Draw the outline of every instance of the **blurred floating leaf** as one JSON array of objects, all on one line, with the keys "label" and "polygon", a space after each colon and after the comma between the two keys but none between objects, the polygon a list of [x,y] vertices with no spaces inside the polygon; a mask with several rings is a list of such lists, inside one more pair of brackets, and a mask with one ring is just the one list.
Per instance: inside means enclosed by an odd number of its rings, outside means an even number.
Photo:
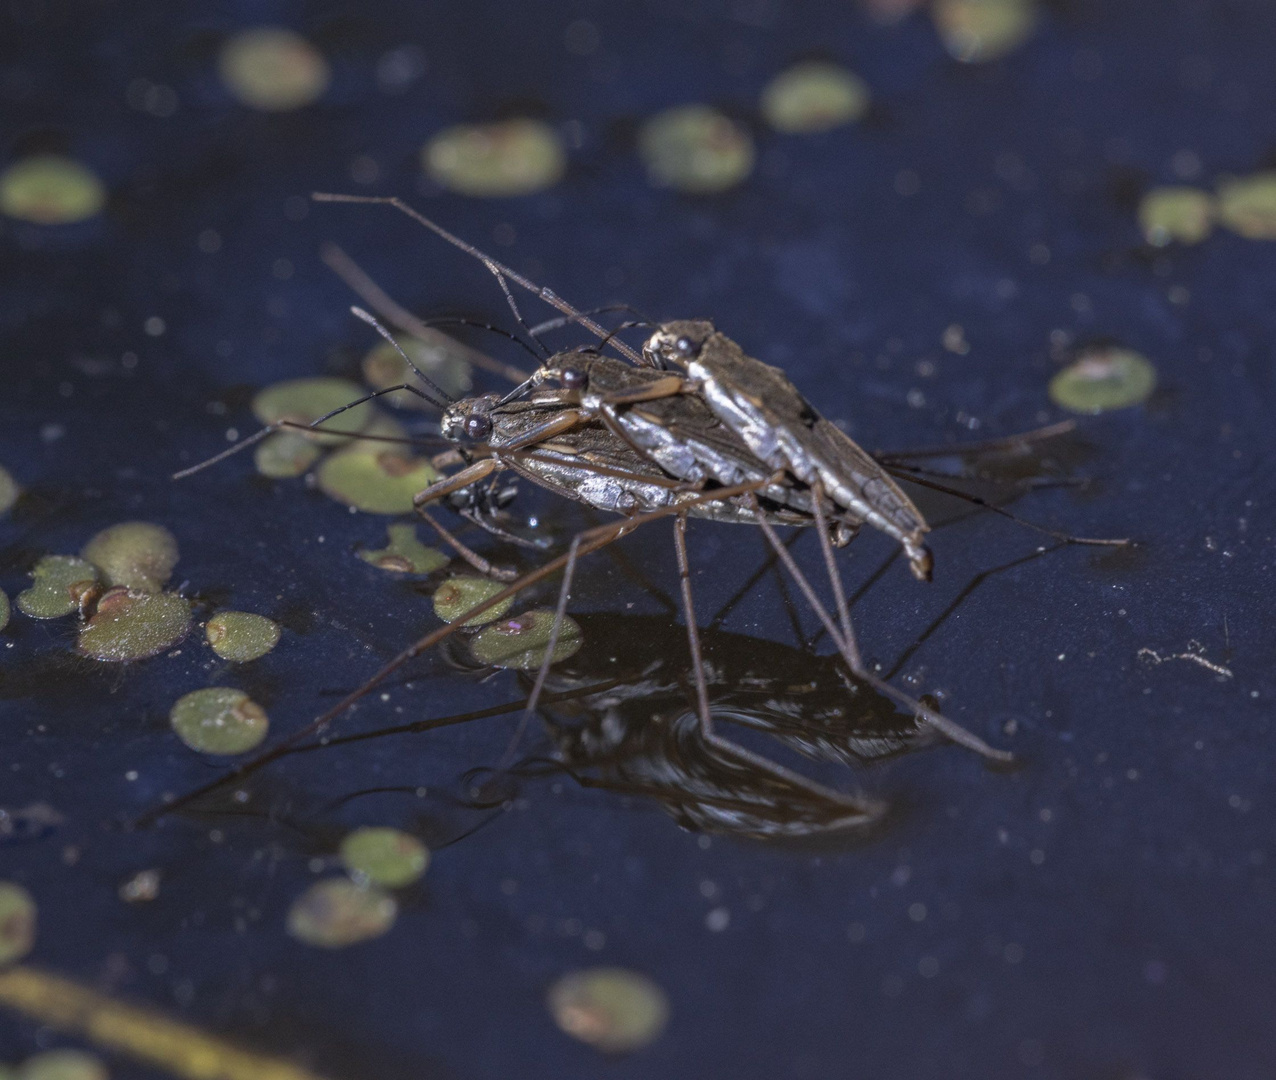
[{"label": "blurred floating leaf", "polygon": [[397,905],[394,899],[375,886],[362,886],[344,878],[331,878],[313,884],[292,906],[287,916],[287,933],[306,944],[327,948],[340,948],[379,936],[391,928],[397,915]]},{"label": "blurred floating leaf", "polygon": [[21,493],[21,489],[10,473],[2,466],[0,466],[0,517],[11,509]]},{"label": "blurred floating leaf", "polygon": [[664,110],[647,121],[639,134],[639,150],[652,184],[695,193],[707,193],[725,190],[740,184],[754,168],[755,152],[752,137],[723,113],[707,105],[691,104]]},{"label": "blurred floating leaf", "polygon": [[78,610],[82,597],[98,582],[99,572],[96,566],[78,557],[53,555],[42,557],[32,570],[33,585],[17,595],[15,603],[19,610],[30,617],[44,619],[61,617]]},{"label": "blurred floating leaf", "polygon": [[186,599],[175,593],[144,593],[117,586],[103,594],[92,617],[79,633],[77,648],[82,654],[101,661],[122,662],[143,659],[165,651],[180,642],[190,626],[190,605]]},{"label": "blurred floating leaf", "polygon": [[220,611],[209,619],[205,627],[206,639],[213,650],[220,658],[237,663],[244,663],[259,658],[272,650],[279,641],[281,632],[278,624],[262,615],[237,611]]},{"label": "blurred floating leaf", "polygon": [[14,883],[0,881],[0,965],[11,963],[24,957],[34,945],[37,925],[37,911],[35,901],[26,889]]},{"label": "blurred floating leaf", "polygon": [[187,693],[174,704],[170,713],[170,724],[183,743],[192,749],[204,753],[222,755],[235,755],[253,749],[263,741],[268,731],[269,721],[265,711],[243,691],[226,687],[211,687]]},{"label": "blurred floating leaf", "polygon": [[[501,592],[507,585],[490,579],[472,576],[455,576],[444,581],[434,593],[433,604],[435,614],[446,623],[454,622],[472,608]],[[512,605],[515,597],[509,597],[467,620],[466,626],[479,626],[501,617]]]},{"label": "blurred floating leaf", "polygon": [[428,574],[446,565],[451,560],[445,554],[421,543],[417,536],[415,525],[408,523],[389,524],[388,531],[388,546],[380,550],[359,552],[359,558],[383,570],[405,573]]},{"label": "blurred floating leaf", "polygon": [[965,62],[982,62],[997,59],[1015,50],[1030,38],[1036,27],[1039,13],[1036,0],[934,0],[930,11],[947,51],[956,59]]},{"label": "blurred floating leaf", "polygon": [[11,609],[9,600],[6,594],[0,589],[0,630],[4,629],[10,619]]},{"label": "blurred floating leaf", "polygon": [[1054,376],[1049,385],[1049,395],[1055,403],[1074,412],[1097,413],[1129,407],[1144,402],[1156,388],[1156,370],[1145,357],[1131,350],[1114,347],[1103,347],[1086,351],[1074,362]]},{"label": "blurred floating leaf", "polygon": [[109,586],[124,586],[137,591],[156,593],[167,583],[179,558],[178,544],[172,533],[162,526],[147,522],[135,521],[112,526],[97,533],[82,550],[81,555],[101,570],[103,581]]},{"label": "blurred floating leaf", "polygon": [[95,174],[79,162],[57,155],[36,155],[17,162],[0,173],[0,211],[8,216],[37,224],[48,225],[73,223],[92,217],[102,210],[106,201],[105,188]]},{"label": "blurred floating leaf", "polygon": [[108,1071],[101,1059],[90,1053],[72,1049],[56,1049],[35,1054],[22,1063],[17,1074],[19,1080],[108,1080]]},{"label": "blurred floating leaf", "polygon": [[264,111],[290,111],[310,104],[322,96],[330,81],[329,65],[321,53],[302,36],[286,28],[260,27],[234,35],[222,47],[218,63],[221,79],[232,95],[245,105]]},{"label": "blurred floating leaf", "polygon": [[392,515],[411,512],[413,508],[413,497],[441,476],[427,460],[410,456],[389,444],[368,442],[354,444],[329,456],[319,467],[316,474],[320,488],[331,497],[344,504],[366,512]]},{"label": "blurred floating leaf", "polygon": [[568,973],[554,983],[547,996],[547,1005],[556,1024],[566,1033],[606,1053],[625,1053],[640,1049],[654,1042],[666,1027],[669,1011],[667,997],[659,986],[643,975],[621,968],[600,967]]},{"label": "blurred floating leaf", "polygon": [[[364,396],[366,392],[353,381],[332,377],[308,377],[280,382],[264,388],[254,397],[252,408],[256,417],[265,424],[286,420],[301,424],[309,424],[321,417]],[[302,436],[323,445],[336,445],[347,441],[340,433],[356,434],[365,430],[376,418],[376,411],[370,402],[355,407],[325,422],[323,426],[329,433],[307,433]]]},{"label": "blurred floating leaf", "polygon": [[[449,350],[446,345],[422,341],[411,337],[398,338],[400,345],[420,370],[453,398],[466,397],[472,389],[471,368],[460,352],[459,342],[456,350]],[[373,388],[378,390],[401,384],[420,385],[420,380],[388,342],[381,342],[368,353],[362,362],[363,377]],[[395,407],[437,412],[437,407],[423,398],[404,389],[383,398]],[[426,392],[433,393],[427,386]]]},{"label": "blurred floating leaf", "polygon": [[811,61],[797,64],[778,75],[763,90],[761,101],[762,113],[767,122],[778,131],[796,133],[824,131],[860,119],[867,110],[870,98],[869,89],[862,79],[839,65],[827,62]]},{"label": "blurred floating leaf", "polygon": [[315,438],[295,430],[283,430],[270,435],[254,449],[254,464],[259,474],[274,479],[285,479],[303,475],[323,453]]},{"label": "blurred floating leaf", "polygon": [[[508,669],[538,669],[546,657],[555,612],[548,609],[534,609],[485,628],[470,641],[470,650],[480,663]],[[582,645],[580,625],[566,615],[563,620],[553,654],[553,662],[559,662],[575,654]]]},{"label": "blurred floating leaf", "polygon": [[1223,225],[1247,239],[1276,239],[1276,171],[1267,171],[1223,183],[1219,189],[1219,219]]},{"label": "blurred floating leaf", "polygon": [[340,846],[340,853],[344,866],[361,884],[367,882],[386,887],[400,887],[418,880],[425,872],[429,859],[429,852],[421,842],[411,835],[389,827],[365,827],[353,831],[344,838]]},{"label": "blurred floating leaf", "polygon": [[480,197],[510,197],[540,191],[558,182],[566,170],[566,155],[560,138],[554,129],[542,121],[530,119],[511,119],[487,124],[459,125],[446,128],[431,138],[422,151],[422,161],[426,173],[441,186],[464,195]]},{"label": "blurred floating leaf", "polygon": [[1217,210],[1214,198],[1207,192],[1185,186],[1155,187],[1142,198],[1138,213],[1140,225],[1148,243],[1160,247],[1176,241],[1186,244],[1199,243],[1208,237],[1213,229]]}]

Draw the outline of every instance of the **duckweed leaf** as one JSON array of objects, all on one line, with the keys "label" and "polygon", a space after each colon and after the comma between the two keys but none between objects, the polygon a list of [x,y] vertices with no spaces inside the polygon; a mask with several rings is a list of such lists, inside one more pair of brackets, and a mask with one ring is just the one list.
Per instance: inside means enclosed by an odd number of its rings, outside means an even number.
[{"label": "duckweed leaf", "polygon": [[1276,171],[1268,171],[1230,181],[1220,186],[1219,194],[1219,216],[1222,223],[1231,230],[1248,239],[1276,239]]},{"label": "duckweed leaf", "polygon": [[415,525],[408,523],[389,524],[388,531],[388,546],[383,549],[358,552],[361,559],[383,570],[404,573],[428,574],[446,565],[450,561],[449,557],[438,550],[425,545],[418,539]]},{"label": "duckweed leaf", "polygon": [[234,35],[224,44],[219,57],[219,73],[228,90],[243,104],[264,111],[288,111],[308,105],[320,98],[328,86],[330,75],[329,65],[321,53],[307,40],[291,30],[274,27],[260,27]]},{"label": "duckweed leaf", "polygon": [[122,662],[143,659],[165,651],[180,642],[190,628],[190,602],[176,593],[144,593],[117,586],[103,594],[92,617],[79,633],[77,648],[82,654],[101,661]]},{"label": "duckweed leaf", "polygon": [[10,619],[11,609],[10,603],[6,594],[0,589],[0,630],[4,629]]},{"label": "duckweed leaf", "polygon": [[429,852],[421,842],[411,835],[389,827],[365,827],[353,831],[344,838],[340,846],[340,855],[347,870],[361,883],[368,882],[390,888],[403,886],[418,880],[425,872],[429,859]]},{"label": "duckweed leaf", "polygon": [[[457,351],[451,351],[444,345],[403,336],[398,342],[417,367],[443,390],[454,398],[466,397],[472,389],[471,367]],[[381,342],[368,353],[362,362],[363,377],[372,387],[378,390],[401,384],[417,385],[420,380],[388,342]],[[437,406],[418,395],[401,389],[383,399],[395,407],[437,412]]]},{"label": "duckweed leaf", "polygon": [[82,557],[101,569],[104,582],[110,586],[124,586],[136,591],[158,593],[168,581],[179,556],[177,540],[166,528],[149,522],[133,521],[112,526],[97,533],[82,550]]},{"label": "duckweed leaf", "polygon": [[752,171],[756,154],[751,136],[723,113],[706,105],[692,104],[667,109],[648,120],[639,134],[639,150],[652,184],[694,193],[705,193],[725,190],[740,184]]},{"label": "duckweed leaf", "polygon": [[274,479],[287,479],[302,475],[313,465],[323,451],[314,438],[294,429],[275,432],[259,444],[254,451],[254,465],[261,475]]},{"label": "duckweed leaf", "polygon": [[[463,575],[452,577],[443,582],[434,594],[433,603],[435,614],[446,623],[454,622],[472,608],[501,592],[507,586],[492,579]],[[514,597],[509,597],[467,620],[466,626],[479,626],[501,617],[512,605]]]},{"label": "duckweed leaf", "polygon": [[253,749],[263,741],[268,731],[269,721],[265,711],[243,691],[226,687],[211,687],[187,693],[175,703],[170,713],[171,726],[183,743],[192,749],[204,753],[220,755],[235,755]]},{"label": "duckweed leaf", "polygon": [[331,497],[344,504],[366,512],[393,515],[412,511],[414,496],[439,478],[439,474],[427,460],[407,455],[397,448],[384,443],[358,443],[330,455],[319,467],[316,474],[320,488]]},{"label": "duckweed leaf", "polygon": [[397,915],[397,904],[393,898],[375,886],[362,886],[345,878],[330,878],[316,883],[294,902],[287,916],[287,933],[304,943],[325,948],[340,948],[379,936],[392,926]]},{"label": "duckweed leaf", "polygon": [[11,963],[24,957],[34,945],[37,925],[37,911],[35,901],[25,888],[11,882],[0,881],[0,965]]},{"label": "duckweed leaf", "polygon": [[42,557],[32,570],[33,585],[17,596],[15,601],[19,610],[33,618],[46,619],[64,616],[78,610],[82,597],[98,582],[99,570],[86,560],[75,557],[54,555]]},{"label": "duckweed leaf", "polygon": [[[267,424],[285,420],[300,424],[308,424],[364,396],[366,392],[353,381],[332,377],[307,377],[276,383],[261,390],[253,399],[252,410],[259,420]],[[293,431],[322,445],[337,445],[349,441],[344,435],[361,433],[371,424],[377,414],[371,402],[359,405],[324,422],[325,432],[302,433]]]},{"label": "duckweed leaf", "polygon": [[824,131],[860,119],[868,109],[869,91],[863,80],[839,65],[827,62],[810,61],[795,65],[774,78],[762,92],[761,107],[763,116],[772,127],[779,131],[791,133]]},{"label": "duckweed leaf", "polygon": [[73,1049],[57,1049],[38,1053],[27,1059],[18,1069],[18,1080],[108,1080],[109,1075],[105,1064],[93,1054]]},{"label": "duckweed leaf", "polygon": [[281,630],[277,623],[261,615],[237,611],[220,611],[210,618],[205,627],[206,639],[213,650],[220,658],[237,663],[244,663],[259,658],[272,650],[280,639]]},{"label": "duckweed leaf", "polygon": [[955,59],[965,62],[981,62],[993,60],[1014,51],[1030,38],[1036,27],[1038,17],[1037,0],[935,0],[931,9],[934,21],[946,49]]},{"label": "duckweed leaf", "polygon": [[1216,213],[1216,202],[1209,193],[1190,187],[1159,187],[1151,190],[1142,198],[1138,213],[1140,225],[1148,243],[1160,247],[1176,241],[1186,244],[1199,243],[1208,237],[1213,230]]},{"label": "duckweed leaf", "polygon": [[[533,609],[512,618],[486,627],[471,640],[470,649],[478,662],[502,668],[525,670],[539,668],[545,658],[550,638],[555,612],[548,609]],[[580,625],[569,617],[564,616],[551,662],[558,662],[575,654],[582,645]]]},{"label": "duckweed leaf", "polygon": [[566,170],[566,157],[561,140],[553,128],[541,121],[530,119],[512,119],[486,124],[451,126],[437,133],[421,151],[424,170],[437,184],[461,194],[479,197],[512,197],[540,191],[558,182]]},{"label": "duckweed leaf", "polygon": [[98,177],[81,163],[58,155],[36,155],[17,162],[0,173],[0,212],[14,218],[42,225],[73,223],[92,217],[102,210],[106,201],[106,191]]},{"label": "duckweed leaf", "polygon": [[1134,351],[1115,347],[1088,350],[1074,362],[1054,376],[1049,385],[1050,398],[1057,404],[1074,412],[1097,413],[1138,405],[1150,396],[1156,385],[1156,370],[1146,358]]},{"label": "duckweed leaf", "polygon": [[667,998],[661,988],[646,976],[621,968],[600,967],[569,973],[557,980],[549,990],[547,1004],[553,1019],[564,1032],[606,1053],[625,1053],[640,1049],[655,1041],[667,1025],[669,1010]]}]

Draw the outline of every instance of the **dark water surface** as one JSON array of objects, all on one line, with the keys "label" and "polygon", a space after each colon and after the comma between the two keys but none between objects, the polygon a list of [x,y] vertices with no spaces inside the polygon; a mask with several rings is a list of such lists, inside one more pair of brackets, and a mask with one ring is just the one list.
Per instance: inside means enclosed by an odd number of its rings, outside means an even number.
[{"label": "dark water surface", "polygon": [[[62,821],[0,838],[0,875],[33,892],[42,924],[32,962],[335,1077],[1053,1077],[1258,1078],[1274,1073],[1272,594],[1274,248],[1222,231],[1197,248],[1148,249],[1134,220],[1138,193],[1200,159],[1199,185],[1272,162],[1276,90],[1269,61],[1276,11],[1237,3],[1056,3],[1021,51],[980,68],[950,61],[924,15],[884,28],[838,4],[465,5],[211,4],[191,18],[169,5],[13,5],[0,32],[4,157],[60,148],[95,168],[112,190],[105,215],[52,231],[6,220],[0,233],[0,459],[29,491],[0,527],[0,585],[12,598],[40,553],[75,553],[99,528],[132,517],[164,523],[182,545],[175,579],[210,604],[269,614],[286,628],[275,652],[239,669],[215,660],[197,635],[172,656],[119,668],[73,657],[73,623],[14,618],[0,636],[0,807],[53,806]],[[868,447],[897,447],[1010,433],[1061,417],[1045,390],[1066,343],[1113,339],[1152,358],[1161,382],[1151,402],[1084,424],[1086,491],[1046,490],[1016,504],[1024,514],[1085,535],[1133,535],[1146,542],[1132,555],[1073,548],[1025,561],[1040,539],[996,518],[975,517],[935,533],[936,582],[921,587],[895,564],[855,608],[867,653],[978,733],[1023,758],[1005,774],[948,745],[854,772],[854,782],[892,811],[866,840],[778,846],[683,831],[651,801],[531,777],[503,815],[466,806],[466,770],[500,759],[513,717],[343,745],[281,761],[250,784],[251,799],[129,833],[119,823],[215,774],[167,728],[177,696],[212,683],[242,687],[268,710],[276,735],[297,729],[435,622],[426,595],[353,557],[356,546],[382,546],[385,519],[351,514],[301,483],[263,481],[245,456],[177,484],[168,474],[252,429],[251,392],[279,378],[353,371],[372,338],[316,252],[335,238],[394,295],[421,312],[508,316],[486,271],[384,209],[308,205],[297,198],[317,189],[399,194],[583,307],[622,299],[659,317],[707,316],[791,377]],[[699,199],[651,189],[631,148],[635,123],[665,105],[704,99],[750,118],[761,86],[793,58],[824,49],[866,78],[876,102],[864,123],[813,137],[758,133],[760,168],[735,192]],[[395,823],[439,849],[389,935],[346,951],[321,952],[285,935],[284,917],[345,829]],[[580,134],[567,179],[543,195],[488,202],[421,189],[416,151],[443,124],[531,111]],[[542,1002],[547,985],[565,971],[602,962],[647,972],[671,998],[669,1030],[647,1050],[610,1062],[556,1030]],[[256,22],[288,23],[320,43],[335,64],[324,101],[294,114],[253,113],[229,100],[212,67],[221,37]],[[626,568],[601,556],[583,571],[578,611],[608,614],[620,649],[631,632],[676,664],[685,646],[658,593],[677,595],[667,526],[625,540]],[[483,681],[433,657],[343,722],[349,732],[497,705],[524,692],[511,674]],[[702,624],[765,559],[752,530],[699,523],[690,530]],[[733,610],[721,630],[794,649],[794,630],[770,578]],[[382,93],[371,73],[377,57],[406,42],[422,47],[427,72],[400,94]],[[0,1010],[0,1062],[73,1041]],[[157,117],[127,104],[138,78],[175,88],[177,112]],[[854,583],[864,581],[890,548],[865,536],[843,561]],[[583,518],[528,492],[520,505],[562,536]],[[155,901],[124,904],[118,886],[150,867],[163,871]],[[586,17],[599,31],[593,56],[565,52],[565,26]],[[1185,660],[1154,664],[1139,651],[1201,653],[1233,678]],[[796,655],[824,680],[826,643]],[[972,347],[962,356],[940,345],[954,323]],[[375,184],[350,179],[364,155],[380,168]],[[116,1057],[113,1076],[160,1076]]]}]

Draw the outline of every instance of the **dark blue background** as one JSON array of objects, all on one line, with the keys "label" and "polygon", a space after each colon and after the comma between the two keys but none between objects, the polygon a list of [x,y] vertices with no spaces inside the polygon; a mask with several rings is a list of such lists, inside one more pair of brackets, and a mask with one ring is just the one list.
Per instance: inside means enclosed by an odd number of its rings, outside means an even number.
[{"label": "dark blue background", "polygon": [[[99,171],[113,194],[102,218],[64,230],[2,225],[0,459],[31,492],[0,528],[4,588],[13,596],[39,553],[77,550],[98,527],[129,517],[161,521],[178,535],[190,592],[282,620],[285,641],[260,663],[228,671],[193,637],[177,657],[111,670],[69,657],[71,625],[15,618],[0,638],[0,806],[49,802],[66,817],[54,831],[0,848],[0,877],[25,883],[41,906],[36,962],[339,1077],[1083,1077],[1248,1078],[1275,1071],[1272,836],[1272,336],[1276,329],[1273,247],[1222,233],[1197,248],[1149,252],[1134,221],[1139,190],[1175,180],[1173,156],[1191,150],[1203,163],[1199,183],[1260,168],[1273,152],[1275,11],[1263,2],[1058,3],[1033,41],[1011,57],[976,69],[950,61],[924,15],[882,28],[839,3],[269,4],[11,6],[0,31],[4,156],[60,147]],[[251,428],[250,390],[283,377],[349,371],[371,339],[316,252],[336,238],[394,295],[424,312],[506,313],[486,272],[386,210],[289,204],[315,188],[397,193],[582,306],[622,299],[659,316],[707,316],[792,378],[868,446],[902,446],[985,434],[1012,433],[1058,416],[1045,394],[1055,342],[1113,338],[1152,357],[1162,384],[1151,404],[1088,423],[1090,491],[1033,495],[1023,512],[1083,534],[1139,536],[1135,558],[1066,549],[984,580],[907,661],[903,670],[971,728],[1023,755],[1025,768],[1002,776],[956,748],[938,748],[859,778],[900,811],[872,843],[795,851],[684,833],[648,802],[532,781],[511,813],[440,852],[389,936],[341,953],[314,951],[284,936],[283,917],[345,825],[396,822],[443,844],[480,820],[449,799],[466,768],[498,759],[511,722],[493,721],[293,758],[262,777],[244,817],[181,817],[134,835],[116,822],[214,774],[167,731],[171,700],[211,681],[246,687],[269,709],[276,733],[296,729],[433,621],[426,599],[350,554],[385,535],[380,519],[351,515],[298,483],[268,484],[242,459],[174,485],[167,474]],[[869,81],[876,105],[865,123],[814,137],[759,133],[760,168],[738,191],[700,199],[650,189],[630,143],[635,123],[664,105],[709,100],[748,120],[767,79],[810,50],[826,50]],[[422,189],[416,152],[442,125],[529,110],[584,132],[567,179],[545,195],[487,203]],[[897,565],[856,609],[868,653],[890,666],[979,572],[1034,550],[1035,536],[982,517],[936,534],[937,581],[922,588]],[[610,1064],[555,1030],[541,999],[561,972],[602,961],[647,971],[671,996],[670,1029],[649,1049]],[[301,29],[333,59],[335,81],[322,103],[292,115],[253,114],[229,100],[213,69],[222,36],[263,21]],[[508,676],[480,685],[434,661],[347,721],[354,728],[490,705],[518,695]],[[691,531],[702,611],[727,598],[764,556],[758,536],[701,524]],[[420,45],[429,67],[402,95],[381,92],[372,73],[377,56],[405,42]],[[580,609],[652,603],[602,558],[584,576]],[[736,614],[732,629],[784,641],[788,626],[764,588]],[[626,540],[628,555],[670,587],[672,555],[662,531]],[[0,1060],[61,1039],[0,1014]],[[174,87],[180,107],[161,119],[126,103],[137,78]],[[164,870],[159,899],[130,907],[115,897],[120,882],[148,866]],[[1184,660],[1151,666],[1138,649],[1176,654],[1194,642],[1236,674],[1228,681]],[[592,58],[565,51],[564,27],[590,18],[602,41]],[[332,796],[403,784],[428,794],[363,796],[336,812],[316,813]],[[889,548],[865,537],[846,562],[862,578]],[[379,163],[380,180],[360,188],[349,171],[361,154]],[[534,496],[526,501],[564,531],[577,519]],[[972,344],[963,357],[939,345],[954,322]],[[727,930],[705,928],[714,907],[730,909]],[[916,194],[896,193],[901,170],[918,176]],[[205,229],[222,235],[219,253],[198,249]],[[514,247],[495,247],[497,225],[514,227]],[[151,1075],[120,1059],[115,1076]]]}]

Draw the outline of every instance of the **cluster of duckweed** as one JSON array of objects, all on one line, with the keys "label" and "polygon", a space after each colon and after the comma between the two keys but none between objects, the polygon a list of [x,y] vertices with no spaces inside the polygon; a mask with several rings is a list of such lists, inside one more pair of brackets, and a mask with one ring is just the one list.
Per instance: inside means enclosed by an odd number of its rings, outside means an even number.
[{"label": "cluster of duckweed", "polygon": [[[100,1058],[88,1052],[72,1049],[62,1048],[40,1052],[30,1057],[10,1073],[14,1080],[108,1080],[109,1074],[106,1066]],[[0,1076],[5,1075],[0,1065]]]},{"label": "cluster of duckweed", "polygon": [[957,60],[970,63],[988,62],[1009,54],[1024,44],[1033,35],[1039,20],[1038,0],[933,0],[931,7],[932,18],[946,50]]},{"label": "cluster of duckweed", "polygon": [[536,119],[519,118],[481,124],[464,124],[446,128],[432,137],[422,150],[422,163],[427,175],[443,187],[461,194],[479,197],[512,197],[543,190],[558,182],[566,171],[566,155],[560,136],[550,125]]},{"label": "cluster of duckweed", "polygon": [[218,612],[209,619],[205,626],[206,639],[216,655],[222,659],[237,663],[245,663],[259,658],[270,652],[280,640],[281,627],[272,620],[254,613],[227,610]]},{"label": "cluster of duckweed", "polygon": [[1276,171],[1265,171],[1242,177],[1226,178],[1219,183],[1216,193],[1185,185],[1155,187],[1145,194],[1138,208],[1139,223],[1147,243],[1159,247],[1175,243],[1190,245],[1202,242],[1211,235],[1216,225],[1220,225],[1247,239],[1260,240],[1276,240]]},{"label": "cluster of duckweed", "polygon": [[12,218],[40,225],[70,224],[93,217],[104,208],[106,200],[106,190],[99,178],[88,168],[75,160],[58,155],[42,154],[22,159],[0,172],[0,212]]},{"label": "cluster of duckweed", "polygon": [[29,953],[35,942],[37,922],[37,911],[35,901],[26,889],[12,882],[0,881],[0,965],[10,964],[21,959]]},{"label": "cluster of duckweed", "polygon": [[0,517],[5,514],[13,507],[21,493],[21,489],[14,478],[4,467],[0,465]]},{"label": "cluster of duckweed", "polygon": [[295,31],[279,27],[259,27],[234,35],[223,44],[218,60],[219,74],[228,91],[243,104],[255,109],[271,112],[291,111],[312,104],[322,96],[330,81],[330,66],[317,48]]},{"label": "cluster of duckweed", "polygon": [[[456,575],[442,582],[433,595],[433,606],[436,615],[445,622],[453,623],[469,610],[500,593],[507,586],[492,579],[468,575]],[[512,605],[514,598],[510,597],[495,604],[466,621],[465,626],[473,627],[485,624],[501,617]]]},{"label": "cluster of duckweed", "polygon": [[1087,349],[1072,363],[1054,376],[1049,385],[1049,395],[1054,402],[1062,407],[1078,413],[1098,413],[1130,407],[1146,401],[1156,387],[1156,369],[1146,358],[1132,350],[1110,346]]},{"label": "cluster of duckweed", "polygon": [[[470,640],[469,645],[474,657],[483,664],[506,669],[529,670],[538,669],[545,660],[549,648],[555,612],[549,609],[532,609],[516,616],[487,626]],[[583,644],[580,625],[568,616],[563,617],[550,662],[559,662],[575,654]]]},{"label": "cluster of duckweed", "polygon": [[424,545],[418,538],[415,525],[410,523],[397,523],[388,525],[388,543],[384,549],[359,551],[359,557],[379,569],[399,573],[429,574],[448,564],[449,558],[438,550]]},{"label": "cluster of duckweed", "polygon": [[668,998],[660,987],[644,975],[623,968],[599,967],[566,973],[550,987],[546,1000],[548,1009],[557,1026],[567,1034],[604,1052],[618,1054],[636,1051],[654,1042],[664,1030],[669,1016]]},{"label": "cluster of duckweed", "polygon": [[201,753],[226,756],[241,754],[253,749],[263,741],[268,731],[269,721],[266,712],[243,691],[227,687],[211,687],[187,693],[176,702],[170,711],[170,722],[174,731],[185,745]]}]

